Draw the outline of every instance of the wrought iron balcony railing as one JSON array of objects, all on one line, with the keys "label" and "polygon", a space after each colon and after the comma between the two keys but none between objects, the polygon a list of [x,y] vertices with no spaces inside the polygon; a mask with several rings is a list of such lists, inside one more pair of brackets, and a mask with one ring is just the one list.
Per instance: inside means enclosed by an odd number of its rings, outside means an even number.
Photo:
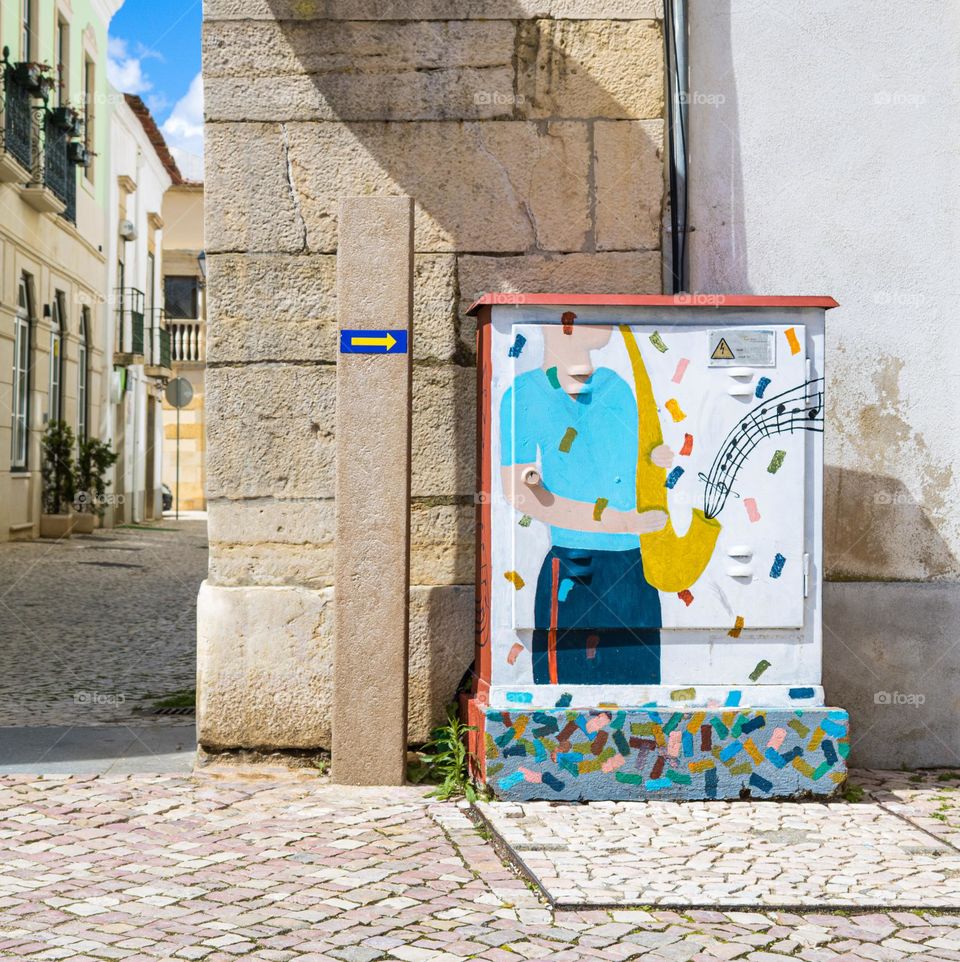
[{"label": "wrought iron balcony railing", "polygon": [[146,359],[148,365],[169,369],[171,365],[171,335],[167,325],[166,311],[161,308],[155,308],[149,311],[149,322],[146,335],[147,344]]},{"label": "wrought iron balcony railing", "polygon": [[144,313],[145,295],[141,290],[127,287],[115,289],[115,297],[117,320],[117,352],[123,354],[144,355]]},{"label": "wrought iron balcony railing", "polygon": [[[76,219],[76,174],[74,166],[69,162],[68,149],[69,140],[63,129],[54,123],[51,112],[45,109],[38,113],[42,120],[42,136],[37,139],[38,146],[35,152],[34,175],[34,184],[49,188],[53,193],[66,206],[62,215],[73,223]],[[42,150],[39,146],[42,142]]]},{"label": "wrought iron balcony railing", "polygon": [[34,111],[32,103],[33,96],[27,87],[18,82],[14,65],[5,58],[3,62],[2,109],[2,148],[25,169],[29,171],[33,168],[35,144],[35,132]]}]

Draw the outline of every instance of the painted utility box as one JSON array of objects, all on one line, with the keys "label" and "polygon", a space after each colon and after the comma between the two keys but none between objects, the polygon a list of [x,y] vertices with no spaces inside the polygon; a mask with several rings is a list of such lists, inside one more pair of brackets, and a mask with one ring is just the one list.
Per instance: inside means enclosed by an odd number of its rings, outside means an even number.
[{"label": "painted utility box", "polygon": [[518,799],[742,798],[834,794],[845,780],[849,717],[826,704],[821,683],[821,542],[824,403],[824,319],[832,298],[718,296],[486,295],[470,311],[478,317],[480,437],[477,683],[468,704],[478,774],[500,798]]}]

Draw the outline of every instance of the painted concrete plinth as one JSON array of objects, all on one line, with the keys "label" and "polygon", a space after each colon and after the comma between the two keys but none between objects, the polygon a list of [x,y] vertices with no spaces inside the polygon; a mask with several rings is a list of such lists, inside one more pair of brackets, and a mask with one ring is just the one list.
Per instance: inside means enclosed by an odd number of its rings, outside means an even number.
[{"label": "painted concrete plinth", "polygon": [[485,781],[497,798],[521,801],[536,800],[598,801],[603,800],[789,798],[835,795],[846,780],[850,722],[846,711],[827,708],[738,708],[680,711],[668,707],[572,709],[531,707],[522,711],[483,710]]}]

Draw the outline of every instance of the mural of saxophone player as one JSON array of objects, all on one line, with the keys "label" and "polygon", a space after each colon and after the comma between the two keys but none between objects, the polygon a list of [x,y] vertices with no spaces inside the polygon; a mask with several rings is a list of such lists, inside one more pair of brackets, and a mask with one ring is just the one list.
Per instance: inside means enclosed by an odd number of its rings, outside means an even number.
[{"label": "mural of saxophone player", "polygon": [[611,369],[594,367],[590,352],[606,347],[614,331],[611,326],[575,325],[567,314],[562,325],[544,325],[544,359],[540,367],[517,376],[501,403],[501,474],[505,496],[517,510],[549,526],[552,544],[543,562],[536,587],[533,644],[533,676],[536,684],[659,684],[661,609],[659,591],[647,580],[639,537],[662,531],[669,525],[665,497],[653,508],[638,507],[638,474],[646,462],[658,474],[660,487],[675,455],[663,442],[658,422],[648,433],[658,441],[643,451],[642,417],[657,420],[656,410],[639,412],[633,388]]}]

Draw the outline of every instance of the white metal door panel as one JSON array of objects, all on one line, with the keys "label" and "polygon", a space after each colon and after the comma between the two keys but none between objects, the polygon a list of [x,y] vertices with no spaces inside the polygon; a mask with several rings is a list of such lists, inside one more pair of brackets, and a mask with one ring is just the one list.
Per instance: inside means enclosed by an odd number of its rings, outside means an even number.
[{"label": "white metal door panel", "polygon": [[[717,518],[721,528],[716,547],[702,575],[685,592],[660,592],[663,629],[710,629],[797,628],[803,626],[805,577],[804,538],[805,448],[822,412],[821,384],[808,384],[804,326],[760,325],[751,328],[630,326],[654,392],[664,441],[676,454],[666,485],[669,514],[678,536],[686,532],[695,508]],[[512,630],[523,631],[534,627],[535,587],[552,540],[548,526],[526,517],[508,502],[517,500],[494,479],[493,524],[495,544],[506,536],[511,575],[531,589],[512,591]],[[495,362],[493,375],[494,465],[501,463],[501,401],[518,378],[544,365],[542,324],[513,324],[512,336],[523,348]],[[591,353],[593,368],[607,370],[606,382],[635,389],[635,374],[622,332],[617,330],[607,345]],[[636,445],[638,410],[626,404],[609,414],[622,430],[623,443]],[[531,414],[513,405],[509,428],[513,440],[524,433],[523,419]],[[558,439],[567,430],[557,421]],[[636,472],[622,483],[635,484]]]}]

